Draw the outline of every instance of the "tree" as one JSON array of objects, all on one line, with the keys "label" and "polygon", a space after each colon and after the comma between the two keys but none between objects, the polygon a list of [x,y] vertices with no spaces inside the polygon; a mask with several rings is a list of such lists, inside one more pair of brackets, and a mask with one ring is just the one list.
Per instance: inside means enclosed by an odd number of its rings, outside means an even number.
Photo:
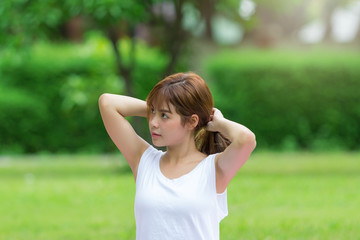
[{"label": "tree", "polygon": [[245,41],[255,42],[256,45],[263,47],[271,47],[281,40],[285,40],[291,42],[296,42],[296,32],[308,21],[307,11],[310,0],[296,1],[276,0],[272,1],[262,0],[253,0],[256,4],[256,11],[250,20],[250,26],[245,33]]},{"label": "tree", "polygon": [[325,29],[324,40],[326,42],[333,42],[332,36],[333,28],[332,17],[334,13],[337,8],[346,6],[355,1],[353,0],[324,0],[323,6],[322,17],[324,21],[325,25]]},{"label": "tree", "polygon": [[186,1],[180,0],[175,0],[166,2],[161,2],[152,5],[152,8],[148,8],[148,11],[151,12],[150,20],[148,26],[150,29],[150,31],[154,31],[157,33],[152,36],[156,38],[157,43],[169,56],[169,62],[164,72],[164,76],[171,74],[173,72],[177,62],[182,53],[185,49],[185,47],[189,40],[190,35],[183,27],[182,23],[184,15],[183,14],[183,6]]},{"label": "tree", "polygon": [[341,3],[337,0],[326,0],[324,4],[323,11],[323,18],[325,25],[324,41],[327,42],[331,42],[333,41],[332,36],[333,27],[332,26],[332,16],[335,10],[340,4]]},{"label": "tree", "polygon": [[197,0],[193,1],[194,6],[200,11],[201,15],[205,22],[205,35],[207,39],[213,40],[212,21],[212,19],[215,13],[215,8],[218,3],[218,1],[216,0]]},{"label": "tree", "polygon": [[[64,35],[68,35],[77,40],[81,39],[77,31],[82,31],[81,28],[85,28],[85,30],[94,29],[100,30],[107,38],[111,44],[116,62],[116,70],[120,78],[124,80],[127,95],[134,96],[132,77],[132,73],[136,65],[136,57],[135,52],[137,40],[136,31],[136,26],[140,23],[146,23],[151,28],[157,27],[161,29],[161,45],[164,50],[169,56],[169,62],[164,72],[163,76],[172,73],[180,56],[188,36],[183,28],[181,23],[183,15],[182,8],[184,1],[178,0],[169,1],[149,0],[130,0],[124,1],[112,0],[104,1],[98,0],[92,1],[70,0],[53,0],[41,1],[19,0],[14,1],[8,0],[3,0],[0,4],[0,17],[2,20],[0,24],[0,43],[4,46],[12,45],[16,47],[28,46],[32,41],[40,39],[61,39]],[[169,4],[174,6],[175,11],[171,20],[165,18],[163,14],[156,14],[153,9],[164,4]],[[125,60],[125,52],[119,43],[123,39],[130,39],[131,45],[128,60]],[[68,34],[63,34],[66,30]]]}]

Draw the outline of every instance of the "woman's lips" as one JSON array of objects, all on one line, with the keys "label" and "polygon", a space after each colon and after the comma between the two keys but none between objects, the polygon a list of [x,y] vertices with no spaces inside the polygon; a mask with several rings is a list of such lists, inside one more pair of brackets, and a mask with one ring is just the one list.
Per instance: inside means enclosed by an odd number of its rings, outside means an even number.
[{"label": "woman's lips", "polygon": [[161,136],[162,135],[152,132],[151,134],[153,138],[157,138]]}]

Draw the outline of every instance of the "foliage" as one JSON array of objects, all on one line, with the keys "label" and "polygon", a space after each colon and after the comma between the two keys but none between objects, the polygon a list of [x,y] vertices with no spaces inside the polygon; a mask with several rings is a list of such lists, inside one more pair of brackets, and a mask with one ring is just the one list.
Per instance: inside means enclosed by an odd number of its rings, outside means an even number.
[{"label": "foliage", "polygon": [[[22,239],[33,240],[44,239],[63,240],[95,239],[112,240],[135,240],[134,200],[135,190],[134,179],[126,162],[120,155],[95,156],[62,155],[33,155],[35,156],[1,157],[0,181],[0,239]],[[358,189],[360,182],[360,174],[359,153],[323,153],[319,154],[299,153],[294,154],[274,153],[262,153],[256,152],[252,156],[231,182],[228,188],[228,202],[229,214],[221,223],[220,233],[223,240],[266,239],[300,240],[307,239],[356,239],[360,234],[358,226],[360,219],[359,210],[360,193]]]},{"label": "foliage", "polygon": [[[2,80],[1,87],[4,93],[0,97],[0,125],[1,139],[0,152],[35,152],[44,151],[57,152],[61,151],[72,152],[84,151],[91,152],[109,151],[114,149],[103,127],[99,113],[97,102],[99,96],[104,92],[117,93],[124,93],[124,88],[115,73],[115,67],[112,60],[111,50],[107,41],[95,34],[86,44],[79,46],[75,45],[38,43],[31,48],[24,51],[4,50],[0,53],[0,75]],[[135,69],[134,78],[136,82],[135,91],[138,96],[144,99],[150,88],[160,79],[160,75],[167,60],[158,50],[148,48],[143,43],[137,47],[138,63]],[[119,43],[126,47],[130,44],[124,41]]]},{"label": "foliage", "polygon": [[78,16],[85,16],[95,25],[99,28],[110,27],[119,22],[125,20],[134,23],[139,22],[146,19],[147,15],[146,7],[141,0],[123,1],[110,0],[108,1],[100,1],[96,0],[92,1],[68,0],[63,1],[53,0],[40,1],[18,0],[2,0],[0,4],[0,16],[2,21],[0,23],[0,43],[11,44],[15,46],[20,46],[31,43],[35,39],[59,38],[63,34],[60,27],[65,25],[70,18]]},{"label": "foliage", "polygon": [[0,145],[3,152],[12,153],[17,153],[33,149],[41,149],[44,142],[41,136],[41,131],[39,127],[46,122],[47,113],[45,103],[29,92],[1,86],[2,92],[0,96],[0,133],[1,131]]},{"label": "foliage", "polygon": [[[162,67],[163,74],[169,74],[177,69],[178,59],[182,57],[187,39],[186,31],[182,28],[182,1],[150,0],[152,1],[132,0],[117,1],[113,0],[104,1],[96,0],[87,1],[77,0],[50,0],[40,1],[18,0],[14,1],[4,0],[0,2],[0,17],[3,21],[0,25],[0,46],[19,48],[29,47],[34,42],[46,39],[58,40],[71,39],[75,41],[82,41],[84,33],[96,29],[111,43],[116,70],[115,72],[123,82],[125,86],[125,95],[136,96],[134,86],[135,65],[142,59],[137,59],[136,48],[138,48],[138,37],[136,33],[138,24],[142,24],[140,28],[146,26],[146,31],[152,32],[150,25],[154,25],[159,31],[151,36],[147,41],[160,42],[164,52],[168,55],[167,64]],[[164,12],[156,13],[156,7],[162,8],[161,4],[170,4],[174,9],[174,20],[166,21]],[[130,48],[127,52],[119,42],[129,41]],[[124,59],[128,54],[128,62]]]},{"label": "foliage", "polygon": [[360,101],[360,71],[359,67],[360,61],[356,55],[348,52],[331,52],[319,51],[309,52],[287,51],[270,51],[240,50],[217,54],[206,62],[208,75],[215,93],[215,101],[217,106],[224,111],[225,116],[242,123],[254,131],[257,136],[258,148],[312,149],[314,150],[339,148],[352,150],[358,149],[360,140],[360,110],[358,102]]}]

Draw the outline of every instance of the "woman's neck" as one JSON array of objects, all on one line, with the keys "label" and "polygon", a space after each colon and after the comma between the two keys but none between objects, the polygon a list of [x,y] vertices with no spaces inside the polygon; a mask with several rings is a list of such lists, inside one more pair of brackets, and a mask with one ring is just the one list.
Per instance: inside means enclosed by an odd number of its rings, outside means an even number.
[{"label": "woman's neck", "polygon": [[166,160],[174,164],[182,163],[182,162],[186,161],[192,156],[195,154],[199,154],[200,153],[196,148],[194,137],[189,137],[189,138],[185,140],[180,144],[172,146],[168,146],[167,149],[165,156]]}]

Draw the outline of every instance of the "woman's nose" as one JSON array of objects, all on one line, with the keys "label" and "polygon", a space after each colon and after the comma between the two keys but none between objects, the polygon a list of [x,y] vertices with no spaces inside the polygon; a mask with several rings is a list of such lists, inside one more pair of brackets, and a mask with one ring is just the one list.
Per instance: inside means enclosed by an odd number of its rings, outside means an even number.
[{"label": "woman's nose", "polygon": [[157,117],[151,117],[150,120],[150,126],[156,128],[158,128],[159,124],[158,126],[158,122],[156,118]]}]

